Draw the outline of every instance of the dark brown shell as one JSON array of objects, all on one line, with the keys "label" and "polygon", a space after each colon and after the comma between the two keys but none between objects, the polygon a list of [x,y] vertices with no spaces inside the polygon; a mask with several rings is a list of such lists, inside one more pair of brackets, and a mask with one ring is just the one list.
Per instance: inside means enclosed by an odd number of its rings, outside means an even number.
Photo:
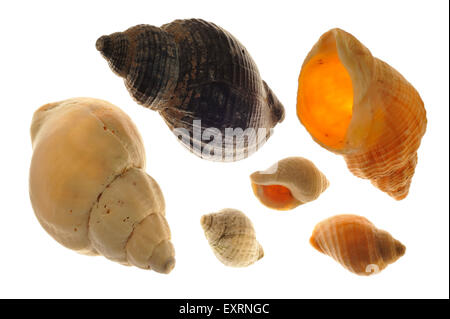
[{"label": "dark brown shell", "polygon": [[[97,41],[96,46],[116,74],[124,78],[125,84],[130,93],[139,104],[158,111],[177,136],[184,131],[181,141],[188,149],[200,157],[215,160],[235,161],[243,158],[259,148],[271,134],[271,129],[284,118],[284,108],[267,84],[263,81],[253,60],[243,45],[229,33],[216,25],[197,19],[176,20],[159,28],[148,25],[138,25],[122,32],[100,37]],[[247,138],[243,135],[225,140],[226,128],[241,129],[246,133],[260,133],[259,138]],[[211,132],[220,132],[223,138],[218,142],[216,138],[209,139]],[[198,120],[200,119],[201,129],[196,131]],[[253,127],[253,132],[245,131]]]}]

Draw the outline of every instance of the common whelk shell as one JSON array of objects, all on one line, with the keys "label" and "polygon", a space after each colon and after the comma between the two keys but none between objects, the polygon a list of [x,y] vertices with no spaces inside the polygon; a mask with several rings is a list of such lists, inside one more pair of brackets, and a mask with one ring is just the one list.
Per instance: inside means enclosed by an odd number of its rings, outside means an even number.
[{"label": "common whelk shell", "polygon": [[256,262],[264,256],[264,252],[262,247],[256,239],[254,228],[252,223],[248,217],[240,211],[235,209],[224,209],[219,212],[205,215],[201,217],[201,224],[208,242],[217,258],[226,266],[239,267],[246,267]]},{"label": "common whelk shell", "polygon": [[87,255],[102,255],[109,259],[125,265],[132,265],[145,269],[151,269],[163,273],[169,273],[175,265],[174,249],[170,240],[170,230],[165,217],[165,204],[163,195],[156,181],[145,173],[145,153],[141,137],[131,119],[119,108],[105,101],[91,98],[75,98],[42,106],[34,114],[31,127],[33,151],[30,170],[29,187],[31,202],[37,218],[44,229],[58,242],[68,248]]},{"label": "common whelk shell", "polygon": [[329,183],[325,176],[312,162],[305,158],[299,157],[290,157],[281,160],[264,171],[258,171],[250,175],[251,182],[253,191],[256,197],[265,205],[270,208],[280,210],[287,210],[292,209],[300,205],[317,199],[322,192],[328,187]]},{"label": "common whelk shell", "polygon": [[147,25],[137,25],[127,30],[100,37],[95,44],[97,48],[108,62],[112,70],[123,79],[128,90],[137,103],[154,110],[158,111],[174,134],[180,137],[182,144],[195,154],[203,158],[219,161],[235,161],[246,157],[258,149],[271,134],[271,129],[284,118],[284,108],[267,84],[261,78],[255,63],[243,45],[231,34],[212,23],[197,19],[177,20],[159,27]]},{"label": "common whelk shell", "polygon": [[417,162],[417,151],[426,129],[427,120],[424,105],[417,91],[403,76],[385,62],[373,57],[368,49],[349,33],[339,29],[332,29],[321,36],[304,61],[299,78],[297,105],[297,116],[315,141],[332,152],[343,155],[350,171],[356,176],[368,179],[378,188],[398,200],[405,198],[408,193]]},{"label": "common whelk shell", "polygon": [[388,232],[376,228],[370,221],[363,217],[355,215],[338,215],[329,218],[317,224],[310,239],[311,245],[320,252],[330,256],[347,269],[355,274],[368,276],[379,272],[390,264],[395,262],[404,254],[406,249],[404,245],[392,237]]}]

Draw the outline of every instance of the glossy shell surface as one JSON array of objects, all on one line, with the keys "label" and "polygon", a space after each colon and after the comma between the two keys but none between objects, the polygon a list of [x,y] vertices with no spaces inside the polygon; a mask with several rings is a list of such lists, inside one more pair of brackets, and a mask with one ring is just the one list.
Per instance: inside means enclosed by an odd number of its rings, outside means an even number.
[{"label": "glossy shell surface", "polygon": [[147,25],[139,25],[122,32],[100,37],[97,41],[96,46],[116,74],[122,77],[129,92],[139,104],[159,112],[171,130],[188,149],[202,158],[218,161],[234,161],[242,159],[257,151],[272,133],[272,128],[284,119],[284,108],[266,82],[262,80],[255,63],[246,49],[234,36],[215,24],[198,19],[177,20],[159,27]]}]

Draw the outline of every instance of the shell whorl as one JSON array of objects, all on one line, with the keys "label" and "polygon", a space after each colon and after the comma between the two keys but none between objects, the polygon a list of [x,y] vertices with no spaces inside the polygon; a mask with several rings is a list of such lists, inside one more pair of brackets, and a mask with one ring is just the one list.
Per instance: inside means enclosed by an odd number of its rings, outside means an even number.
[{"label": "shell whorl", "polygon": [[202,216],[201,220],[201,224],[208,242],[217,258],[225,265],[235,267],[245,267],[250,265],[262,258],[264,254],[263,248],[256,239],[256,237],[253,225],[249,218],[239,211],[234,209],[224,209],[219,212]]},{"label": "shell whorl", "polygon": [[170,99],[173,98],[173,93],[178,77],[178,60],[177,47],[171,35],[160,28],[148,25],[138,25],[128,29],[123,32],[117,32],[110,35],[104,35],[97,40],[96,45],[97,49],[107,61],[113,72],[124,79],[125,84],[131,95],[135,99],[137,103],[155,110],[159,110],[166,106]]},{"label": "shell whorl", "polygon": [[377,85],[378,96],[373,98],[373,103],[386,106],[383,111],[385,119],[381,133],[377,134],[375,128],[368,137],[369,142],[359,151],[344,155],[345,160],[350,171],[358,177],[369,179],[373,185],[397,200],[404,199],[408,194],[417,163],[418,158],[417,153],[427,127],[426,111],[419,94],[409,82],[396,70],[379,59],[375,59],[373,80]]},{"label": "shell whorl", "polygon": [[355,215],[338,215],[329,218],[317,224],[310,239],[311,245],[320,252],[330,256],[347,269],[355,274],[368,276],[377,273],[396,261],[404,254],[406,249],[404,245],[394,238],[386,231],[378,229],[369,221],[363,217]]},{"label": "shell whorl", "polygon": [[175,265],[174,250],[170,240],[170,230],[165,217],[165,202],[159,186],[154,179],[145,173],[142,169],[131,168],[118,175],[99,196],[90,213],[89,224],[89,238],[94,248],[101,254],[109,259],[125,264],[133,265],[145,269],[152,269],[161,273],[169,273]]},{"label": "shell whorl", "polygon": [[175,262],[173,246],[170,241],[170,231],[165,218],[164,199],[158,184],[145,173],[145,153],[140,135],[129,117],[117,107],[105,101],[89,98],[75,98],[43,106],[35,112],[31,128],[33,155],[30,170],[30,198],[37,218],[45,230],[63,246],[88,255],[102,255],[109,259],[124,264],[165,273],[171,272]]},{"label": "shell whorl", "polygon": [[[188,131],[181,139],[182,144],[195,154],[203,158],[212,160],[229,161],[239,160],[237,153],[244,153],[248,156],[262,146],[271,133],[271,128],[284,119],[284,108],[270,88],[261,78],[255,63],[243,45],[225,30],[211,23],[198,19],[176,20],[159,28],[147,25],[138,25],[125,31],[99,38],[97,45],[115,73],[124,78],[126,86],[130,93],[139,104],[159,111],[169,128]],[[212,141],[208,136],[202,137],[206,130],[211,128],[215,129],[224,137],[228,128],[241,129],[249,135],[236,138],[247,141],[240,146],[233,138],[229,139],[224,138],[214,147],[221,150],[207,154],[208,147]],[[195,121],[201,121],[201,130],[200,137],[194,134]],[[257,139],[249,128],[254,130],[265,129],[265,133]],[[110,54],[104,54],[105,48],[113,48]],[[128,48],[120,49],[121,44]],[[105,45],[110,42],[115,45]]]}]

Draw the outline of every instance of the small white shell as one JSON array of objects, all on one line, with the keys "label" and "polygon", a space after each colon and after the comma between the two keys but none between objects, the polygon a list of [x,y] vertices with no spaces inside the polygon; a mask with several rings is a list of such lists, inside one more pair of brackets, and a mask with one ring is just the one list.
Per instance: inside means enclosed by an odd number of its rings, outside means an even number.
[{"label": "small white shell", "polygon": [[216,257],[225,265],[235,267],[246,267],[261,259],[264,255],[263,249],[256,239],[255,232],[252,223],[249,218],[239,211],[234,209],[224,209],[218,212],[202,216],[201,221],[201,225],[205,233],[205,235]]}]

